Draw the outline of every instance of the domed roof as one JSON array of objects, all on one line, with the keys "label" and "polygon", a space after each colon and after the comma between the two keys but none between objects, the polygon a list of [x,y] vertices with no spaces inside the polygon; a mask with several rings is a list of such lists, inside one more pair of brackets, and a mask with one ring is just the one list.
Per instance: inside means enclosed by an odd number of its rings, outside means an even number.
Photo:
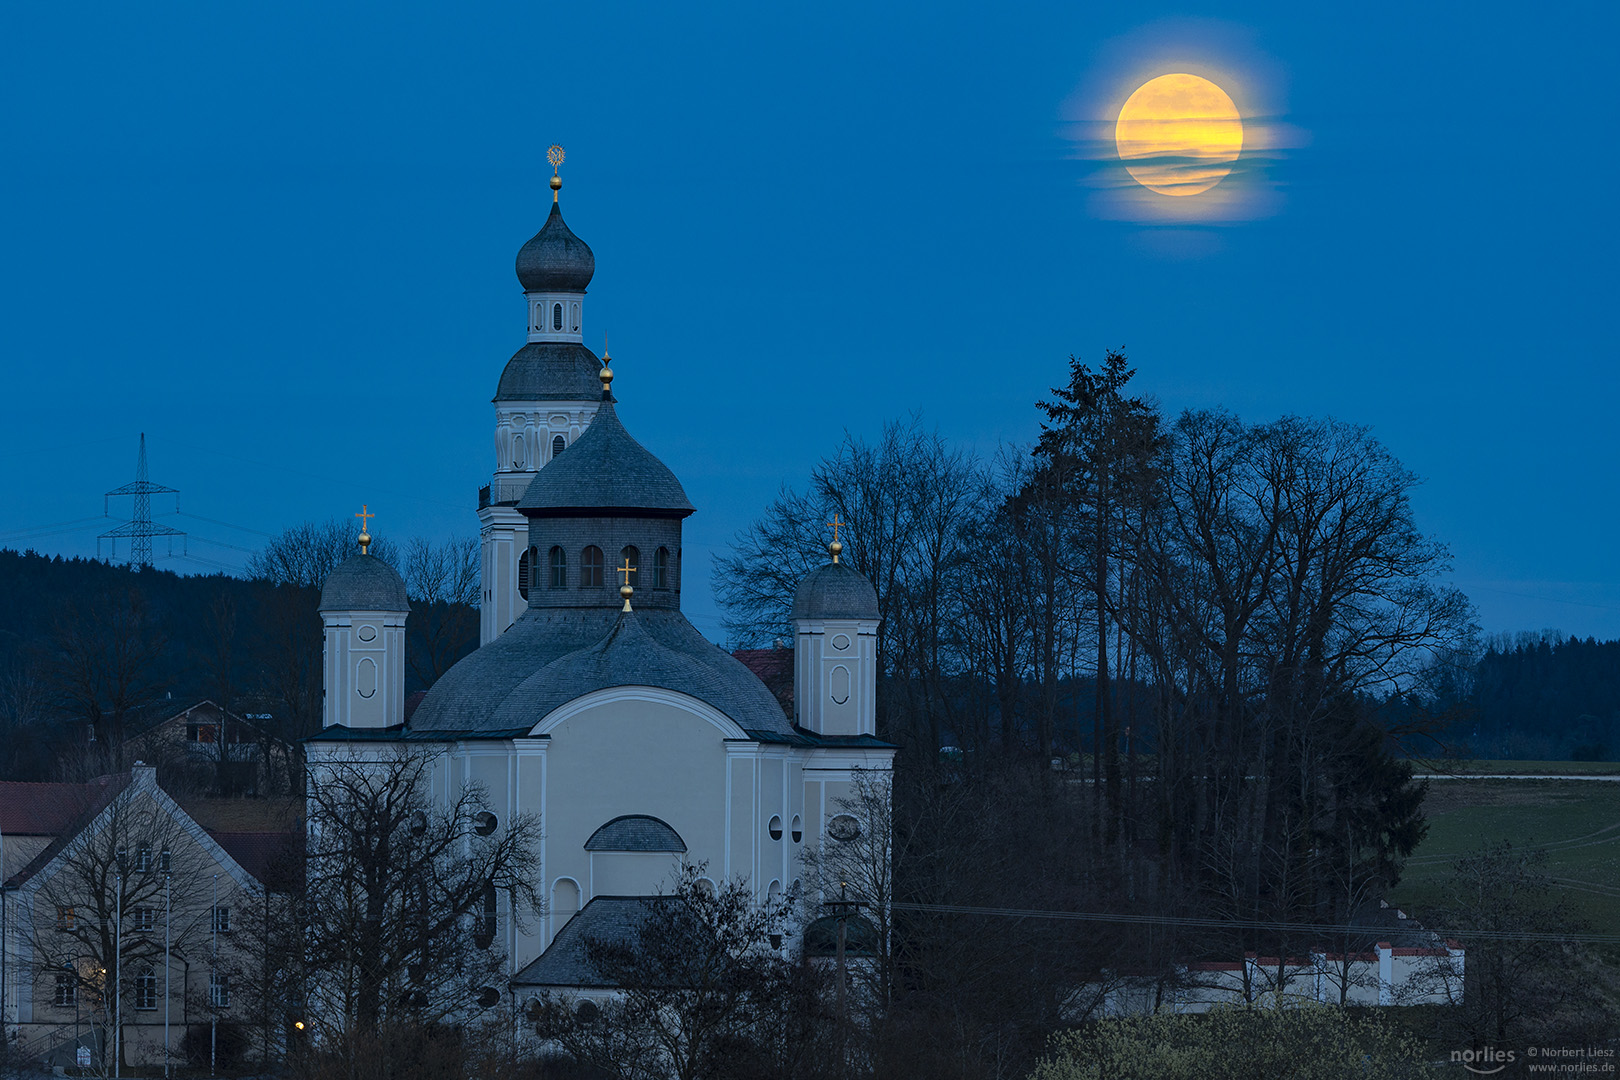
[{"label": "domed roof", "polygon": [[592,351],[582,344],[571,342],[530,342],[518,350],[506,364],[499,381],[494,401],[599,401],[601,390],[598,374],[602,364]]},{"label": "domed roof", "polygon": [[554,202],[547,220],[539,232],[522,246],[516,258],[516,273],[525,292],[585,292],[594,274],[594,255],[586,244],[571,232],[563,220],[558,202]]},{"label": "domed roof", "polygon": [[865,576],[846,564],[836,562],[826,564],[806,576],[795,593],[790,617],[794,619],[852,619],[875,620],[880,618],[876,591]]},{"label": "domed roof", "polygon": [[627,433],[617,416],[612,401],[604,401],[586,430],[573,445],[542,468],[531,481],[517,508],[532,517],[547,516],[549,511],[576,514],[587,510],[609,516],[619,513],[684,517],[695,511],[674,473]]},{"label": "domed roof", "polygon": [[318,611],[359,610],[363,611],[406,612],[410,610],[405,584],[396,570],[381,559],[368,554],[355,553],[329,573],[323,585]]},{"label": "domed roof", "polygon": [[528,610],[505,634],[459,661],[430,690],[409,722],[412,731],[505,732],[530,729],[558,706],[595,691],[620,686],[652,686],[682,693],[715,707],[743,728],[791,737],[792,731],[779,703],[754,674],[733,657],[703,637],[677,610],[645,609],[625,615],[605,605],[593,611]]}]

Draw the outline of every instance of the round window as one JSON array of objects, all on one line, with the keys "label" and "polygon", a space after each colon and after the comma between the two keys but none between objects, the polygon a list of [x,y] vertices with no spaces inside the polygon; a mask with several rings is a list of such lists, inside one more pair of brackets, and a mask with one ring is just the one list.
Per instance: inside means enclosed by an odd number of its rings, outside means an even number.
[{"label": "round window", "polygon": [[477,835],[484,836],[491,835],[496,829],[498,825],[498,818],[492,813],[486,811],[476,814],[473,820],[473,830]]}]

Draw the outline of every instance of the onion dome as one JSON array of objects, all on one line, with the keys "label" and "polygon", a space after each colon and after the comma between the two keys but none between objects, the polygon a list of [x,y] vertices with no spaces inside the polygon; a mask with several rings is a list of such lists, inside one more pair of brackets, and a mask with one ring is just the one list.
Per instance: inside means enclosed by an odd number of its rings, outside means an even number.
[{"label": "onion dome", "polygon": [[547,220],[541,230],[520,249],[516,259],[516,273],[525,292],[585,292],[594,274],[595,264],[592,250],[571,231],[563,221],[559,204],[554,202]]},{"label": "onion dome", "polygon": [[790,615],[791,619],[843,619],[876,620],[880,618],[877,597],[873,586],[864,575],[846,564],[832,561],[807,575],[795,593]]},{"label": "onion dome", "polygon": [[358,553],[351,556],[329,573],[323,585],[318,612],[347,610],[408,613],[410,609],[405,584],[397,571],[381,559],[369,554]]},{"label": "onion dome", "polygon": [[530,517],[591,515],[595,516],[686,517],[695,511],[678,480],[670,469],[628,434],[617,416],[613,403],[605,399],[580,439],[535,474],[517,508]]}]

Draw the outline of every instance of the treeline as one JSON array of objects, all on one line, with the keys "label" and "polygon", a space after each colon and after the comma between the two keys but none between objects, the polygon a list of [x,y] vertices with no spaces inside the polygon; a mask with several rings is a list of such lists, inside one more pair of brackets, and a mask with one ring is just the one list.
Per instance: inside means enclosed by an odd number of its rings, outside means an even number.
[{"label": "treeline", "polygon": [[1500,636],[1486,642],[1484,653],[1468,665],[1467,678],[1449,688],[1451,697],[1442,703],[1455,709],[1458,719],[1448,733],[1450,743],[1472,756],[1492,758],[1605,761],[1620,758],[1620,641],[1581,640],[1553,630]]},{"label": "treeline", "polygon": [[[1097,369],[1073,360],[1067,383],[1038,405],[1044,420],[1038,442],[980,461],[913,422],[891,424],[876,444],[852,437],[815,469],[807,491],[786,490],[716,565],[718,592],[738,644],[786,637],[795,584],[823,560],[834,514],[843,524],[844,557],[876,584],[881,612],[879,734],[900,744],[894,795],[894,899],[910,907],[897,917],[890,1023],[942,1061],[1032,1060],[1047,1034],[1085,1009],[1074,988],[1105,984],[1104,971],[1150,973],[1168,990],[1185,961],[1362,950],[1364,933],[1289,929],[1296,924],[1350,927],[1369,918],[1427,828],[1401,741],[1441,726],[1425,709],[1402,708],[1397,725],[1379,705],[1430,676],[1435,656],[1466,649],[1476,635],[1468,600],[1444,583],[1448,552],[1416,527],[1409,496],[1417,481],[1364,427],[1294,416],[1256,424],[1215,409],[1168,416],[1132,391],[1126,357],[1111,352]],[[1160,920],[1134,929],[939,911],[938,907],[1117,913]]]},{"label": "treeline", "polygon": [[[290,749],[321,726],[322,636],[318,587],[332,567],[354,550],[352,525],[337,521],[296,526],[270,542],[250,562],[247,579],[224,575],[186,576],[150,567],[140,571],[96,560],[0,549],[0,777],[19,780],[55,779],[65,753],[81,769],[84,747],[92,744],[110,769],[120,767],[123,744],[152,725],[205,698],[252,720],[270,739]],[[406,644],[406,693],[425,688],[477,644],[478,569],[476,540],[437,543],[415,540],[398,549],[383,541],[372,550],[401,570],[413,601]],[[297,769],[288,769],[278,786],[298,784]]]}]

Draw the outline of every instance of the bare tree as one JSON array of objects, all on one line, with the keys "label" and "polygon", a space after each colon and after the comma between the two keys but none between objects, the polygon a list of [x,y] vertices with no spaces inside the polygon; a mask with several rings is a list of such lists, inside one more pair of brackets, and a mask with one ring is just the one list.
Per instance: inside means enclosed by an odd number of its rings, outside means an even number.
[{"label": "bare tree", "polygon": [[140,590],[130,587],[107,591],[90,610],[71,603],[59,613],[54,623],[49,653],[48,677],[67,715],[86,724],[92,737],[116,753],[124,744],[127,728],[143,709],[161,696],[162,686],[154,677],[155,663],[167,643]]},{"label": "bare tree", "polygon": [[403,574],[414,607],[407,627],[418,647],[407,650],[413,674],[424,685],[431,686],[451,666],[478,645],[477,609],[480,601],[480,547],[476,537],[458,537],[438,543],[415,537],[406,546]]},{"label": "bare tree", "polygon": [[72,1001],[102,1033],[103,1046],[110,1055],[118,1025],[133,1023],[137,1008],[150,1008],[167,983],[163,967],[166,937],[175,991],[185,997],[184,974],[188,966],[208,970],[213,957],[210,938],[216,885],[221,906],[232,906],[242,889],[222,870],[201,834],[152,780],[152,769],[137,768],[132,776],[105,776],[84,785],[81,810],[61,850],[22,885],[23,929],[32,956],[36,985],[55,986],[57,1001]]},{"label": "bare tree", "polygon": [[311,1021],[336,1040],[373,1035],[386,1020],[429,1020],[466,1016],[486,987],[499,985],[506,955],[495,943],[501,925],[520,925],[541,906],[537,887],[539,823],[531,817],[496,822],[480,786],[464,786],[446,803],[434,797],[431,781],[443,758],[418,748],[362,749],[353,756],[327,756],[311,761],[307,800],[309,835],[303,923]]},{"label": "bare tree", "polygon": [[[246,568],[249,577],[282,585],[320,588],[332,570],[358,550],[356,538],[360,531],[353,520],[334,517],[324,522],[305,522],[287,529],[268,542],[262,550],[249,558]],[[375,538],[369,546],[370,554],[396,568],[400,560],[394,544],[385,538]]]}]

